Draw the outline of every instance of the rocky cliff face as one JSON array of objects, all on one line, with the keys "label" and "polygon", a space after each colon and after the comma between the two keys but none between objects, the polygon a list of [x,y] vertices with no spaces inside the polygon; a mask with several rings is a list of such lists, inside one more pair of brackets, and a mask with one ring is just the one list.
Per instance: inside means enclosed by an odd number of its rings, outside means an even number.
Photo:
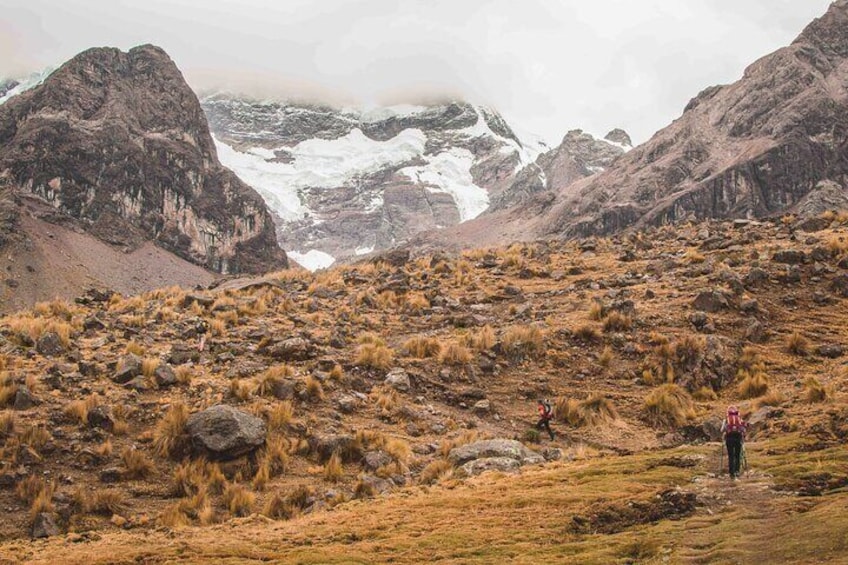
[{"label": "rocky cliff face", "polygon": [[150,240],[181,257],[221,273],[258,272],[287,266],[286,256],[275,241],[273,221],[261,197],[220,164],[200,103],[164,50],[147,45],[124,52],[108,48],[92,49],[80,54],[50,75],[43,83],[0,104],[0,182],[8,189],[49,204],[60,216],[73,218],[78,225],[104,242],[133,249]]},{"label": "rocky cliff face", "polygon": [[578,235],[611,233],[631,226],[654,225],[690,219],[711,218],[763,217],[792,212],[816,211],[842,200],[848,181],[848,0],[834,2],[826,15],[809,25],[794,43],[752,64],[737,83],[705,89],[687,105],[682,117],[619,160],[605,173],[574,183],[568,175],[558,181],[559,189],[555,205],[548,211],[542,234]]},{"label": "rocky cliff face", "polygon": [[[264,196],[270,208],[278,215],[278,238],[290,255],[310,268],[326,266],[335,260],[390,248],[423,232],[453,226],[500,207],[511,205],[549,187],[545,174],[556,175],[563,157],[558,152],[536,162],[536,156],[549,151],[543,144],[520,139],[502,117],[492,109],[454,100],[425,106],[404,105],[369,109],[340,109],[318,104],[259,102],[217,93],[203,98],[202,103],[219,148],[222,161]],[[593,174],[623,151],[614,144],[574,132],[575,146],[582,145],[583,153],[574,149],[574,179]]]}]

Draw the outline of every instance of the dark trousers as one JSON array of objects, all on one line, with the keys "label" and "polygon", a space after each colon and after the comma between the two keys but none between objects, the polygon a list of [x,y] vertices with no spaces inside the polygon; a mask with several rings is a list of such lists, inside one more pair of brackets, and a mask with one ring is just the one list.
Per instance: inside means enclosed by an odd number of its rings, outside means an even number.
[{"label": "dark trousers", "polygon": [[729,473],[731,477],[735,477],[740,474],[742,443],[742,434],[739,432],[731,432],[726,434],[725,441],[727,449],[728,455]]},{"label": "dark trousers", "polygon": [[536,424],[536,429],[541,431],[542,429],[546,429],[552,441],[555,437],[553,432],[550,427],[549,420],[542,417]]}]

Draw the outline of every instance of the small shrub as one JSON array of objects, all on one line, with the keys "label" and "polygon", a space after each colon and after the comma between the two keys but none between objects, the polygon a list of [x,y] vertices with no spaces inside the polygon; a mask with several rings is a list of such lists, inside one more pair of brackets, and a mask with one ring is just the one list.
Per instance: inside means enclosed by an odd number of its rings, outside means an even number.
[{"label": "small shrub", "polygon": [[510,328],[504,333],[502,340],[503,349],[509,357],[516,359],[522,359],[527,357],[536,358],[544,354],[544,334],[537,326],[519,326]]},{"label": "small shrub", "polygon": [[691,398],[685,390],[674,384],[665,384],[653,390],[645,399],[644,408],[650,422],[654,425],[666,425],[676,427],[682,425],[695,416]]},{"label": "small shrub", "polygon": [[286,365],[279,365],[270,367],[258,375],[256,379],[256,394],[259,396],[272,396],[279,385],[286,379],[294,376],[294,370],[290,367]]},{"label": "small shrub", "polygon": [[603,331],[606,332],[625,331],[630,329],[632,325],[632,319],[630,315],[622,313],[616,310],[613,310],[603,319]]},{"label": "small shrub", "polygon": [[368,343],[363,343],[358,349],[357,355],[354,362],[357,366],[368,367],[381,370],[388,369],[391,365],[393,361],[394,355],[391,349],[383,345]]},{"label": "small shrub", "polygon": [[423,336],[415,336],[405,341],[402,347],[403,353],[407,356],[420,359],[434,357],[438,356],[441,350],[441,343],[435,338]]},{"label": "small shrub", "polygon": [[611,364],[614,358],[612,347],[606,346],[603,350],[599,356],[597,360],[599,365],[604,368],[608,368]]},{"label": "small shrub", "polygon": [[809,352],[809,342],[803,335],[798,332],[793,332],[787,339],[786,346],[789,353],[798,356],[806,356]]},{"label": "small shrub", "polygon": [[271,431],[281,431],[287,428],[293,419],[294,407],[291,401],[286,400],[275,404],[266,412],[266,418],[268,426]]},{"label": "small shrub", "polygon": [[230,392],[231,396],[243,402],[248,400],[252,397],[253,387],[251,383],[236,378],[230,381]]},{"label": "small shrub", "polygon": [[575,329],[574,334],[576,338],[584,342],[591,343],[598,342],[601,338],[601,334],[595,326],[590,324],[584,324]]},{"label": "small shrub", "polygon": [[47,483],[40,477],[36,475],[30,475],[19,482],[15,490],[16,494],[21,501],[27,504],[31,504],[44,492],[49,492],[51,498],[56,486]]},{"label": "small shrub", "polygon": [[420,313],[429,308],[430,308],[430,302],[423,293],[417,292],[409,292],[402,301],[403,305],[403,310],[412,313]]},{"label": "small shrub", "polygon": [[73,401],[66,405],[63,411],[64,416],[72,421],[86,426],[88,422],[88,415],[89,411],[96,407],[100,401],[96,395],[91,395],[85,399]]},{"label": "small shrub", "polygon": [[401,401],[400,396],[395,389],[386,386],[386,387],[375,388],[370,395],[372,399],[380,410],[382,417],[389,417],[400,407]]},{"label": "small shrub", "polygon": [[335,364],[331,370],[329,374],[329,378],[334,381],[339,382],[344,381],[344,371],[341,365]]},{"label": "small shrub", "polygon": [[97,490],[92,496],[87,498],[87,502],[85,508],[85,512],[108,516],[119,513],[126,508],[123,494],[119,490],[113,489]]},{"label": "small shrub", "polygon": [[574,427],[591,426],[618,419],[618,413],[611,401],[602,395],[593,395],[581,401],[575,399],[559,398],[555,401],[554,414],[557,419]]},{"label": "small shrub", "polygon": [[183,385],[187,385],[190,384],[194,376],[194,371],[190,366],[186,365],[179,365],[174,370],[175,376],[178,382]]},{"label": "small shrub", "polygon": [[224,490],[222,500],[225,505],[233,516],[241,517],[249,515],[256,500],[256,495],[245,488],[245,487],[239,484],[229,484]]},{"label": "small shrub", "polygon": [[182,403],[176,403],[170,407],[168,411],[157,424],[153,432],[153,449],[160,457],[167,457],[178,456],[182,454],[186,448],[187,440],[185,432],[185,428],[189,415],[189,409]]},{"label": "small shrub", "polygon": [[155,471],[155,466],[151,460],[141,451],[132,447],[126,447],[121,454],[121,459],[126,469],[125,477],[131,479],[141,479],[145,478]]},{"label": "small shrub", "polygon": [[0,415],[0,439],[10,436],[14,433],[16,425],[16,418],[13,412],[9,411],[3,411]]},{"label": "small shrub", "polygon": [[344,474],[344,470],[341,458],[338,452],[334,452],[328,461],[324,464],[323,472],[324,478],[328,481],[333,482],[337,482],[343,478]]},{"label": "small shrub", "polygon": [[478,331],[468,334],[465,340],[465,345],[476,351],[484,351],[489,350],[496,344],[496,337],[495,332],[491,326],[486,325]]},{"label": "small shrub", "polygon": [[675,347],[674,347],[678,363],[683,367],[692,367],[700,357],[706,345],[705,339],[700,336],[688,335],[676,341]]},{"label": "small shrub", "polygon": [[597,321],[601,321],[606,313],[606,311],[602,303],[594,299],[589,309],[588,316],[590,320]]},{"label": "small shrub", "polygon": [[761,396],[767,392],[769,387],[769,382],[767,376],[762,371],[757,371],[750,373],[744,370],[739,370],[738,375],[741,379],[739,386],[739,393],[742,398],[747,399],[753,398]]},{"label": "small shrub", "polygon": [[471,352],[464,346],[456,342],[451,342],[439,353],[439,360],[442,364],[456,366],[466,365],[471,362],[472,358]]},{"label": "small shrub", "polygon": [[829,396],[827,390],[817,378],[811,376],[807,378],[804,384],[805,392],[804,398],[807,403],[818,403],[825,402]]},{"label": "small shrub", "polygon": [[125,347],[125,353],[140,356],[144,355],[144,350],[143,346],[138,343],[134,341],[129,341]]},{"label": "small shrub", "polygon": [[313,401],[319,401],[324,399],[324,391],[320,380],[309,374],[304,381],[304,388],[307,398]]},{"label": "small shrub", "polygon": [[419,479],[420,484],[430,485],[435,483],[450,475],[453,470],[452,464],[447,459],[436,459],[424,467],[420,474]]},{"label": "small shrub", "polygon": [[52,500],[55,488],[51,487],[43,490],[32,500],[29,512],[30,520],[33,520],[39,514],[43,512],[51,512],[55,509]]},{"label": "small shrub", "polygon": [[717,395],[713,389],[709,387],[705,386],[701,387],[693,393],[693,399],[703,402],[713,401],[717,400]]},{"label": "small shrub", "polygon": [[160,366],[160,360],[157,358],[146,358],[142,360],[142,374],[148,378],[152,378],[156,369]]}]

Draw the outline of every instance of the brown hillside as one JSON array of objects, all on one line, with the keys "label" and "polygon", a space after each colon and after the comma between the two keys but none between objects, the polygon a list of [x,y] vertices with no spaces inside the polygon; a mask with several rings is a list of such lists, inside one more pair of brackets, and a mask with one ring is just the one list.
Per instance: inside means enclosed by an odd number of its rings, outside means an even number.
[{"label": "brown hillside", "polygon": [[[622,238],[543,242],[406,261],[402,255],[320,273],[284,273],[195,295],[171,288],[133,297],[91,295],[76,304],[55,302],[0,320],[2,384],[0,506],[9,510],[0,524],[0,553],[22,560],[79,562],[284,560],[304,562],[538,561],[606,563],[659,562],[779,562],[768,536],[778,531],[786,562],[837,562],[846,552],[841,519],[819,520],[845,504],[846,370],[848,275],[848,218],[830,214],[808,233],[793,230],[792,223],[712,223],[650,230]],[[752,423],[751,472],[737,487],[717,476],[716,430],[725,405],[738,402]],[[188,439],[202,410],[219,403],[244,412],[244,428],[225,457]],[[521,462],[553,461],[517,470],[516,459],[476,460],[496,470],[471,479],[481,468],[462,464],[463,450],[484,438],[519,439],[540,454],[526,452]],[[558,438],[551,443],[531,430],[537,397],[556,401]],[[44,530],[45,520],[56,529],[48,542],[28,542],[34,520]],[[256,449],[252,433],[264,427],[264,445]],[[815,528],[819,542],[802,534]]]}]

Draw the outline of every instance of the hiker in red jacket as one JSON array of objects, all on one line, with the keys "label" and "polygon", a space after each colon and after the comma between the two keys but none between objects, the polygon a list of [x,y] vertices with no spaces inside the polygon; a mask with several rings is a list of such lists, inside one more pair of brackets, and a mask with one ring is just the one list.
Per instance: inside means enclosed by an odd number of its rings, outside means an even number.
[{"label": "hiker in red jacket", "polygon": [[548,400],[539,399],[537,408],[540,418],[536,425],[536,429],[541,431],[543,429],[547,430],[551,440],[554,440],[555,435],[550,426],[550,422],[553,418],[553,408]]},{"label": "hiker in red jacket", "polygon": [[739,476],[741,463],[742,447],[747,425],[740,417],[738,408],[735,406],[730,406],[727,410],[727,415],[722,425],[721,430],[727,449],[728,454],[729,472],[731,478],[735,479]]}]

